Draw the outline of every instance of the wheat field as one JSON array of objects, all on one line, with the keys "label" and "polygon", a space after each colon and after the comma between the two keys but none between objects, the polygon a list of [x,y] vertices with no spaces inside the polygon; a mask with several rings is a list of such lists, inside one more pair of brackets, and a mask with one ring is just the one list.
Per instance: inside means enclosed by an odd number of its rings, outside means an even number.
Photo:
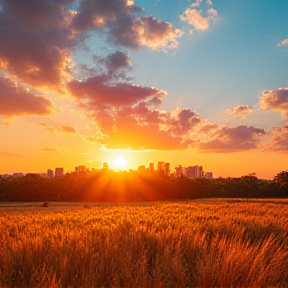
[{"label": "wheat field", "polygon": [[287,200],[234,200],[194,201],[188,202],[105,205],[76,206],[71,209],[50,206],[46,208],[34,207],[0,207],[0,288],[13,287],[63,288],[74,287],[127,287],[131,288],[160,287],[170,288],[203,287],[231,288],[236,287],[288,287],[288,211]]}]

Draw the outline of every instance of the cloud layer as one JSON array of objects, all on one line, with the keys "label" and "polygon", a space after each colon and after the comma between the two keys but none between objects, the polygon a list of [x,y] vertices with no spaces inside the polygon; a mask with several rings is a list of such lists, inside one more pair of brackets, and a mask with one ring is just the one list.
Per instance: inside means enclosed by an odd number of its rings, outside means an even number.
[{"label": "cloud layer", "polygon": [[53,103],[49,100],[41,96],[31,92],[26,88],[17,84],[9,78],[0,76],[0,115],[6,117],[21,116],[34,115],[43,116],[47,115],[51,113],[53,109]]}]

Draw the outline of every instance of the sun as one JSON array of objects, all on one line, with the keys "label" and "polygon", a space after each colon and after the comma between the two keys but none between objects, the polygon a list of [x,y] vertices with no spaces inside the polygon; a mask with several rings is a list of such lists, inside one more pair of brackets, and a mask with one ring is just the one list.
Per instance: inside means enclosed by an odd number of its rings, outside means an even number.
[{"label": "sun", "polygon": [[127,163],[125,159],[122,157],[117,157],[114,161],[114,165],[118,168],[123,168],[125,167]]}]

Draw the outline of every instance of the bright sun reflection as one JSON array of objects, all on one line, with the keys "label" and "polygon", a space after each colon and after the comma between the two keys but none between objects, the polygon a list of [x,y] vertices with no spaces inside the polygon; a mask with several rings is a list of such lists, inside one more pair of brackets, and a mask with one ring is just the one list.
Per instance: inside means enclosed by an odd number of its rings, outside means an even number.
[{"label": "bright sun reflection", "polygon": [[127,163],[125,159],[122,157],[117,157],[114,161],[114,165],[119,168],[123,168],[125,167]]}]

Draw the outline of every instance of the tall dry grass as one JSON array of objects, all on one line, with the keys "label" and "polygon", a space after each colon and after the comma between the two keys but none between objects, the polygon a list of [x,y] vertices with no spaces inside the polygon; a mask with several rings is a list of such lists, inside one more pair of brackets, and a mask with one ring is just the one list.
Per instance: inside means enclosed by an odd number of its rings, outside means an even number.
[{"label": "tall dry grass", "polygon": [[0,211],[0,287],[56,287],[88,287],[166,287],[221,287],[226,288],[239,287],[288,287],[288,207],[284,200],[254,201],[240,203],[225,201],[206,203],[185,202],[181,203],[161,203],[141,205],[104,206],[87,209],[82,208],[61,212],[48,208],[39,208],[39,211],[20,212],[6,213],[3,207]]}]

